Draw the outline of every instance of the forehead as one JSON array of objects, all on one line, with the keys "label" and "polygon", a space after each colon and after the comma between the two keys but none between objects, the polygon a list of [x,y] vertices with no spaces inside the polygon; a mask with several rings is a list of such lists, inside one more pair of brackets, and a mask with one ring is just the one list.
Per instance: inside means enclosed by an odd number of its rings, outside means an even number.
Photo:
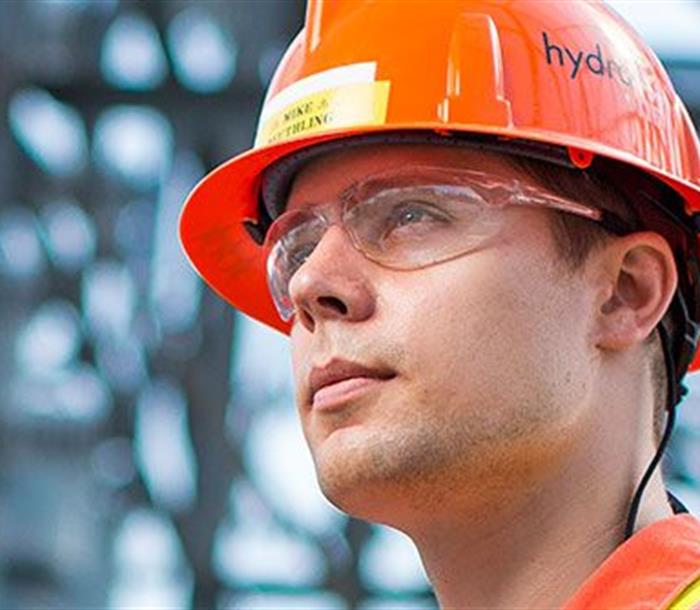
[{"label": "forehead", "polygon": [[393,169],[410,170],[411,166],[419,167],[427,165],[448,168],[469,169],[497,173],[502,176],[515,176],[517,172],[505,156],[479,151],[429,144],[381,144],[331,152],[312,160],[300,170],[293,182],[286,206],[287,210],[307,207],[336,200],[340,194],[354,183],[374,174],[387,172]]}]

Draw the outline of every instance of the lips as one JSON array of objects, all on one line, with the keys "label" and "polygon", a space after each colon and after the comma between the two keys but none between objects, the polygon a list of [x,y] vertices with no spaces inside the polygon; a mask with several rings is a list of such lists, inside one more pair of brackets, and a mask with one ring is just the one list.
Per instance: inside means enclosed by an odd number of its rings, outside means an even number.
[{"label": "lips", "polygon": [[320,390],[331,385],[353,379],[366,379],[387,380],[396,376],[396,372],[386,367],[371,367],[350,361],[339,359],[333,359],[327,364],[321,367],[315,367],[312,369],[308,379],[309,397],[309,404],[313,403],[314,395]]}]

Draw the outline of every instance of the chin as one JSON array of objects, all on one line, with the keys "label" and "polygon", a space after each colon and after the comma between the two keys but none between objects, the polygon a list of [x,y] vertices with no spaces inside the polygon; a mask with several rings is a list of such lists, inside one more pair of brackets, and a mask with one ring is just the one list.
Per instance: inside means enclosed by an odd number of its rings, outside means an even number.
[{"label": "chin", "polygon": [[380,523],[386,525],[395,525],[397,508],[406,503],[392,486],[371,480],[367,477],[360,477],[353,479],[347,476],[341,478],[323,475],[318,478],[322,493],[334,506],[351,517],[375,523]]},{"label": "chin", "polygon": [[445,489],[445,481],[439,481],[416,468],[417,460],[389,438],[379,437],[369,437],[365,434],[353,435],[349,429],[334,431],[314,452],[314,460],[318,482],[325,497],[340,510],[356,518],[398,527],[398,515],[412,507],[422,513],[437,488]]},{"label": "chin", "polygon": [[368,441],[366,434],[353,434],[358,429],[342,428],[334,431],[314,447],[312,451],[318,483],[324,495],[331,503],[344,512],[362,518],[367,518],[359,513],[364,513],[366,505],[374,498],[382,496],[382,481],[386,476],[373,462],[371,447],[377,445]]}]

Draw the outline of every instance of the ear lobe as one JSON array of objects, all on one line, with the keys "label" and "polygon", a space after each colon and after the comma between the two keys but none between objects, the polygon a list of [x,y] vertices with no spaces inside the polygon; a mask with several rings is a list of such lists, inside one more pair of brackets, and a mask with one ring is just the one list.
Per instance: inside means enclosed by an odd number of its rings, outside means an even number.
[{"label": "ear lobe", "polygon": [[609,273],[604,274],[606,283],[603,300],[599,308],[597,318],[597,347],[610,350],[622,350],[643,342],[651,333],[667,311],[677,286],[677,273],[673,254],[666,240],[654,232],[639,232],[618,239],[603,250],[604,263]]}]

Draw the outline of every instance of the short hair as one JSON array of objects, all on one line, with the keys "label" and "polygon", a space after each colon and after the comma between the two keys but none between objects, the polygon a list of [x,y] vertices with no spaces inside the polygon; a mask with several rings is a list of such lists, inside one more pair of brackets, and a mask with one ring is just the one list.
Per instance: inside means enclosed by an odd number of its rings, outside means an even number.
[{"label": "short hair", "polygon": [[[524,157],[513,157],[514,166],[558,196],[614,212],[631,226],[653,231],[654,227],[644,227],[636,206],[630,202],[630,193],[625,192],[624,177],[620,186],[609,179],[601,172],[572,169]],[[575,273],[581,269],[592,254],[615,238],[614,234],[599,224],[575,215],[556,211],[548,216],[559,263],[565,272]],[[647,366],[653,389],[653,441],[658,444],[662,435],[667,405],[668,381],[666,365],[658,329],[654,330],[643,342],[647,352]],[[668,322],[673,329],[671,317],[667,311]]]}]

